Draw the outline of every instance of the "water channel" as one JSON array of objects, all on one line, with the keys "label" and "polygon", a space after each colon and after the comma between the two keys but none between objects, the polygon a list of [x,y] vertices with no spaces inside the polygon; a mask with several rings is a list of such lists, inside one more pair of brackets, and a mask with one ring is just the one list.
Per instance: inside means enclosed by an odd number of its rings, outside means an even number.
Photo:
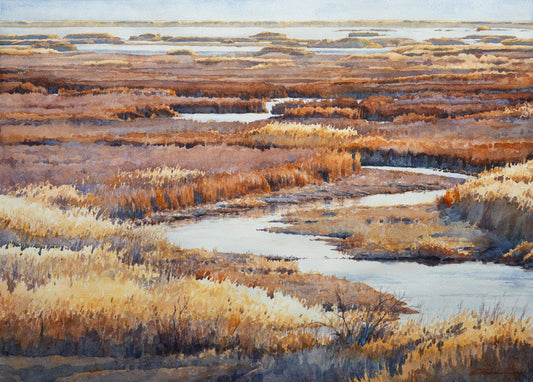
[{"label": "water channel", "polygon": [[[413,262],[352,260],[340,253],[320,237],[268,232],[267,228],[285,226],[280,221],[288,208],[302,208],[283,206],[278,208],[272,207],[271,212],[259,217],[244,216],[207,218],[178,225],[169,225],[167,231],[168,239],[184,248],[202,248],[224,252],[249,253],[296,258],[300,269],[305,272],[318,272],[365,283],[379,290],[389,292],[401,297],[412,307],[418,308],[422,319],[429,320],[454,314],[464,309],[478,310],[483,306],[493,308],[499,306],[507,311],[533,316],[533,272],[521,268],[492,263],[472,262],[431,266]],[[411,205],[434,202],[435,197],[443,194],[444,190],[372,195],[360,198],[336,201],[349,208],[349,204],[363,206],[382,206]],[[465,177],[463,175],[425,169],[396,168],[388,170],[400,170],[449,176]],[[322,201],[324,207],[331,206],[332,201]]]}]

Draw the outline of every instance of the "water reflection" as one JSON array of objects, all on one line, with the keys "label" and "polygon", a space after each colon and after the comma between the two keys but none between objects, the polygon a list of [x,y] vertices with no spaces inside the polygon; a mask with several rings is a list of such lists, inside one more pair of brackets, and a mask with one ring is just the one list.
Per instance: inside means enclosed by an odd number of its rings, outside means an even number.
[{"label": "water reflection", "polygon": [[[462,309],[478,310],[482,304],[493,307],[499,304],[508,311],[520,313],[524,310],[528,316],[533,316],[533,272],[517,267],[512,267],[500,264],[473,262],[432,266],[411,262],[382,262],[350,259],[345,257],[320,237],[274,233],[265,230],[271,227],[282,227],[286,225],[280,221],[284,212],[278,209],[260,217],[231,217],[209,218],[186,224],[168,226],[167,233],[169,240],[185,248],[202,248],[224,252],[250,253],[291,258],[296,257],[301,270],[305,272],[317,271],[322,273],[365,283],[379,290],[390,292],[405,299],[410,306],[420,306],[421,317],[429,320],[438,317],[445,317]],[[444,191],[407,192],[403,194],[388,194],[374,195],[352,200],[343,200],[344,206],[348,203],[372,206],[381,205],[415,204],[425,201],[433,201],[437,195],[441,195]],[[322,202],[324,206],[331,203]]]}]

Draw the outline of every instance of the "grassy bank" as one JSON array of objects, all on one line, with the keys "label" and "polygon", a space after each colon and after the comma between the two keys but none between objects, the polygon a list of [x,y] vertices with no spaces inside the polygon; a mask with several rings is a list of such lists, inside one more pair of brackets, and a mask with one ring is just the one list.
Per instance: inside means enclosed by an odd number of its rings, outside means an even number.
[{"label": "grassy bank", "polygon": [[502,240],[507,241],[518,247],[504,255],[502,261],[521,264],[527,267],[531,267],[533,263],[533,255],[531,249],[533,218],[533,194],[531,185],[533,181],[533,160],[521,164],[492,169],[483,173],[478,178],[448,190],[443,199],[445,203],[458,211],[462,218],[494,233]]},{"label": "grassy bank", "polygon": [[[238,375],[237,380],[247,380],[254,375],[279,375],[297,380],[335,379],[348,376],[362,380],[424,380],[438,378],[498,375],[529,379],[532,369],[523,360],[531,354],[533,330],[529,320],[499,312],[465,313],[441,322],[424,325],[412,321],[396,323],[397,313],[410,312],[403,303],[390,295],[377,292],[367,286],[317,274],[302,274],[291,261],[267,259],[250,255],[221,254],[201,251],[184,251],[166,242],[158,229],[113,222],[95,212],[74,206],[79,194],[71,190],[49,188],[25,197],[3,196],[0,202],[2,242],[0,249],[0,337],[2,373],[7,376],[32,375],[38,366],[42,370],[58,362],[65,366],[49,373],[60,376],[96,378],[105,375],[121,375],[137,379],[166,372],[189,378],[200,370],[210,375]],[[24,212],[27,208],[42,211],[42,219]],[[48,358],[19,358],[23,356],[41,356],[62,355],[51,362]],[[151,359],[149,367],[134,360]],[[113,357],[112,363],[101,357]]]}]

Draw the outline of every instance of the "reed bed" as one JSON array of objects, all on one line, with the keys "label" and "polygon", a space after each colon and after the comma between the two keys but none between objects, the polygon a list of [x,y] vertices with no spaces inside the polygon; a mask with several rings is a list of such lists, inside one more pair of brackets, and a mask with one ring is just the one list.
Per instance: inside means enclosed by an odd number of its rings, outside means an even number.
[{"label": "reed bed", "polygon": [[245,352],[270,351],[283,343],[282,338],[293,332],[308,341],[290,343],[289,349],[296,350],[318,343],[320,335],[313,338],[301,330],[314,328],[314,322],[322,320],[325,313],[317,307],[305,307],[298,300],[278,293],[268,296],[264,290],[236,285],[230,281],[213,282],[207,279],[198,280],[188,277],[163,277],[156,269],[140,265],[130,266],[118,261],[115,253],[106,249],[85,248],[76,252],[57,249],[48,250],[8,246],[0,249],[3,270],[11,263],[11,273],[0,280],[0,342],[4,353],[25,355],[42,354],[82,354],[95,356],[175,353],[195,351],[205,348],[225,349],[238,347]]},{"label": "reed bed", "polygon": [[231,199],[251,194],[266,193],[284,188],[315,184],[337,179],[353,174],[359,167],[359,162],[354,160],[349,153],[324,150],[317,153],[307,160],[286,163],[280,166],[261,170],[234,173],[224,172],[216,174],[165,167],[131,172],[122,172],[104,186],[97,189],[95,204],[106,208],[111,216],[123,218],[141,218],[154,212],[169,210],[177,210],[196,205]]},{"label": "reed bed", "polygon": [[92,120],[132,120],[140,118],[173,117],[177,116],[181,113],[227,113],[266,112],[263,100],[244,100],[236,98],[177,97],[174,91],[165,89],[138,91],[119,87],[111,90],[103,91],[99,89],[91,89],[82,91],[66,90],[57,90],[58,96],[38,93],[18,94],[1,93],[0,98],[2,102],[0,109],[0,118],[18,121],[28,120],[37,121],[67,120],[71,121]]},{"label": "reed bed", "polygon": [[[348,150],[360,150],[367,149],[372,151],[393,152],[400,157],[406,155],[414,155],[449,158],[452,162],[460,160],[461,162],[480,167],[493,165],[499,163],[524,161],[530,156],[533,149],[533,142],[519,137],[497,138],[484,136],[482,140],[477,137],[458,137],[442,131],[430,136],[425,133],[414,136],[388,136],[380,132],[365,135],[355,139],[348,146]],[[415,123],[424,123],[417,114],[414,119],[404,121]]]},{"label": "reed bed", "polygon": [[152,186],[159,186],[170,183],[189,183],[206,176],[206,172],[199,170],[194,170],[182,169],[179,167],[173,167],[164,166],[155,168],[140,170],[136,170],[132,172],[122,172],[113,180],[117,184],[132,184],[137,181],[149,183]]},{"label": "reed bed", "polygon": [[322,147],[340,149],[346,147],[357,135],[357,131],[351,128],[341,129],[337,129],[331,126],[325,126],[317,124],[285,123],[279,123],[278,122],[268,124],[258,129],[251,130],[245,134],[245,139],[249,140],[251,144],[258,146],[297,147]]},{"label": "reed bed", "polygon": [[531,160],[520,164],[497,168],[484,172],[477,178],[448,190],[442,200],[449,206],[455,205],[465,218],[481,227],[496,231],[501,236],[518,244],[522,240],[531,240],[533,233],[531,229],[533,225],[533,190],[532,186],[533,176],[533,162]]},{"label": "reed bed", "polygon": [[357,109],[359,102],[357,98],[349,97],[338,97],[333,99],[327,100],[308,100],[307,102],[303,102],[296,100],[291,100],[274,105],[271,111],[276,114],[283,114],[289,109],[294,109],[303,107],[307,107],[327,109],[335,108],[344,109]]},{"label": "reed bed", "polygon": [[465,311],[446,320],[425,325],[412,321],[399,325],[384,338],[376,340],[362,348],[362,352],[372,359],[383,357],[390,360],[389,366],[376,375],[369,375],[358,380],[371,382],[386,381],[423,381],[454,380],[529,380],[533,375],[533,370],[528,362],[533,354],[533,327],[529,319],[525,319],[519,315],[502,312],[496,308],[492,311],[471,312]]},{"label": "reed bed", "polygon": [[[45,197],[42,201],[43,193],[36,197],[26,196],[0,195],[0,245],[15,243],[23,248],[35,246],[42,247],[52,247],[78,250],[86,246],[109,246],[110,250],[120,251],[123,262],[136,263],[146,261],[157,261],[161,259],[174,257],[179,258],[179,253],[175,256],[177,248],[168,242],[162,233],[151,227],[136,227],[130,223],[110,220],[104,217],[101,210],[74,206],[65,206],[64,199],[58,205],[56,200]],[[51,186],[43,186],[49,195],[57,195],[58,190],[49,191]],[[36,188],[30,188],[30,193]]]},{"label": "reed bed", "polygon": [[[86,247],[77,251],[54,248],[23,248],[13,245],[0,247],[0,345],[4,354],[33,356],[53,355],[120,356],[133,357],[182,353],[195,353],[204,349],[231,350],[254,356],[326,348],[334,342],[337,350],[329,355],[341,359],[348,354],[377,362],[380,368],[358,366],[357,381],[413,381],[449,379],[464,380],[477,376],[482,379],[495,374],[526,381],[533,373],[527,361],[533,353],[533,329],[529,319],[496,311],[464,312],[443,321],[424,324],[415,321],[395,322],[388,312],[378,309],[387,296],[372,307],[351,311],[340,293],[338,303],[329,312],[278,292],[270,293],[261,288],[239,285],[227,280],[163,275],[156,267],[140,264],[133,266],[119,260],[116,252],[105,248]],[[261,264],[275,272],[279,267]]]},{"label": "reed bed", "polygon": [[289,108],[285,109],[283,116],[286,118],[340,118],[355,119],[355,120],[360,118],[359,111],[356,109],[349,108],[331,107],[322,107],[302,106],[304,107],[293,108]]},{"label": "reed bed", "polygon": [[533,117],[533,103],[529,102],[525,102],[525,103],[515,105],[511,107],[505,109],[504,112],[505,115],[509,115],[517,117],[524,119],[528,119]]},{"label": "reed bed", "polygon": [[284,218],[291,222],[291,226],[272,229],[276,231],[327,236],[337,241],[337,245],[348,255],[353,258],[364,259],[430,261],[435,262],[466,261],[475,259],[492,244],[479,229],[466,222],[445,222],[434,208],[435,203],[411,207],[408,209],[400,207],[362,207],[350,205],[334,208],[315,208],[293,212]]},{"label": "reed bed", "polygon": [[518,245],[510,251],[503,256],[502,261],[508,264],[517,265],[522,265],[529,268],[533,267],[533,242],[529,241],[523,241]]},{"label": "reed bed", "polygon": [[[102,356],[107,355],[165,354],[181,352],[193,352],[206,348],[224,349],[237,348],[247,353],[298,350],[329,340],[312,334],[317,321],[322,321],[325,313],[321,308],[303,304],[300,300],[278,292],[237,284],[228,279],[197,278],[180,274],[178,264],[186,264],[189,256],[203,257],[203,253],[185,253],[167,242],[163,234],[152,227],[136,227],[130,224],[113,222],[86,208],[74,207],[61,208],[55,205],[56,200],[46,196],[58,194],[43,186],[47,195],[39,194],[31,200],[33,188],[24,196],[2,195],[0,201],[1,242],[0,254],[0,347],[4,354],[35,355],[57,354]],[[28,238],[22,245],[13,240],[14,235]],[[257,267],[266,267],[263,260]]]}]

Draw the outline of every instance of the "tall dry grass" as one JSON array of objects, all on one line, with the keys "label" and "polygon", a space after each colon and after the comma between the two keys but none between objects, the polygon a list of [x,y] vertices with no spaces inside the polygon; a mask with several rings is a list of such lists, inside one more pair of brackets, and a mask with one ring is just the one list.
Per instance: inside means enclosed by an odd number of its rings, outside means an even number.
[{"label": "tall dry grass", "polygon": [[529,241],[523,241],[514,248],[505,254],[504,255],[501,261],[507,264],[516,265],[522,265],[525,267],[529,268],[533,267],[533,242]]},{"label": "tall dry grass", "polygon": [[406,207],[366,207],[348,204],[341,207],[316,208],[293,211],[284,218],[291,222],[290,226],[275,228],[275,232],[286,232],[327,236],[336,239],[337,245],[351,257],[360,259],[401,260],[428,262],[456,262],[474,260],[493,245],[478,228],[466,222],[450,222],[440,217],[435,202],[430,204]]},{"label": "tall dry grass", "polygon": [[337,118],[358,119],[360,118],[359,113],[357,109],[348,108],[332,107],[324,107],[302,106],[304,107],[293,108],[289,108],[285,109],[283,116],[286,118]]},{"label": "tall dry grass", "polygon": [[351,128],[343,129],[337,129],[333,127],[314,124],[309,125],[298,123],[279,123],[277,122],[268,124],[258,129],[251,130],[245,134],[245,139],[249,140],[251,144],[259,146],[298,147],[323,147],[335,149],[341,149],[348,146],[357,135],[357,131]]},{"label": "tall dry grass", "polygon": [[122,260],[132,264],[145,261],[155,261],[169,257],[173,257],[178,249],[167,241],[164,234],[151,227],[136,227],[130,223],[110,220],[104,217],[101,210],[68,205],[68,200],[61,196],[59,200],[53,197],[66,187],[61,187],[55,190],[47,186],[43,186],[47,194],[39,193],[35,197],[30,194],[36,190],[32,187],[26,196],[0,195],[0,245],[15,243],[23,248],[35,246],[65,248],[76,250],[86,246],[109,246],[110,250],[120,251]]},{"label": "tall dry grass", "polygon": [[478,178],[472,179],[465,183],[448,190],[442,200],[449,206],[455,205],[460,211],[463,217],[480,226],[494,231],[505,238],[516,242],[533,239],[533,196],[533,160],[519,164],[498,168],[483,172]]},{"label": "tall dry grass", "polygon": [[205,348],[238,348],[251,354],[255,351],[273,351],[284,343],[284,338],[292,333],[299,335],[304,342],[292,342],[288,349],[295,350],[316,344],[321,339],[304,333],[315,326],[314,322],[322,320],[325,313],[317,307],[305,307],[297,300],[278,293],[268,296],[264,290],[236,285],[229,281],[216,282],[206,279],[198,280],[187,277],[163,277],[156,268],[143,265],[131,266],[119,261],[116,253],[105,248],[84,248],[78,251],[7,246],[0,248],[3,273],[0,283],[0,342],[4,352],[11,354],[33,355],[61,354],[68,355],[81,354],[97,356],[116,355],[161,354],[196,351]]},{"label": "tall dry grass", "polygon": [[518,381],[532,379],[533,373],[530,362],[533,352],[533,327],[530,321],[519,316],[502,312],[495,309],[494,311],[466,312],[453,316],[446,320],[425,325],[412,321],[399,325],[384,338],[376,340],[362,348],[362,352],[373,359],[383,357],[389,362],[382,372],[375,375],[368,375],[360,380],[376,382],[381,381],[462,381],[473,380]]},{"label": "tall dry grass", "polygon": [[[0,346],[5,354],[37,355],[59,354],[112,355],[163,354],[195,351],[206,348],[226,349],[237,348],[250,354],[255,352],[297,350],[328,340],[313,335],[314,322],[322,320],[324,312],[321,308],[304,305],[298,299],[273,291],[239,285],[225,279],[212,280],[207,278],[198,279],[180,275],[178,264],[185,262],[190,253],[185,254],[167,242],[162,232],[150,227],[139,228],[129,224],[113,222],[86,208],[69,206],[58,207],[55,197],[59,192],[45,185],[41,194],[33,188],[23,196],[1,195],[0,200],[1,246],[0,251]],[[21,245],[11,238],[26,237]]]},{"label": "tall dry grass", "polygon": [[515,105],[516,106],[509,107],[504,110],[503,114],[517,117],[525,119],[532,118],[533,116],[533,103],[527,102],[524,103]]},{"label": "tall dry grass", "polygon": [[301,186],[335,180],[353,174],[359,167],[359,162],[354,160],[349,153],[324,150],[317,153],[306,160],[291,162],[275,167],[247,172],[210,174],[206,172],[185,170],[178,168],[169,168],[165,167],[121,173],[105,185],[97,189],[94,204],[106,209],[110,215],[123,218],[141,218],[154,212],[169,210],[177,210],[196,205],[231,199],[251,194],[266,193],[284,188]]},{"label": "tall dry grass", "polygon": [[21,94],[14,94],[4,93],[0,94],[1,103],[0,108],[0,118],[18,121],[26,120],[35,121],[68,120],[72,121],[91,120],[133,120],[139,118],[174,117],[181,113],[227,113],[266,112],[265,103],[261,100],[244,100],[236,98],[177,97],[174,91],[165,89],[139,91],[120,87],[107,90],[93,89],[81,91],[59,89],[57,95],[35,93]]}]

